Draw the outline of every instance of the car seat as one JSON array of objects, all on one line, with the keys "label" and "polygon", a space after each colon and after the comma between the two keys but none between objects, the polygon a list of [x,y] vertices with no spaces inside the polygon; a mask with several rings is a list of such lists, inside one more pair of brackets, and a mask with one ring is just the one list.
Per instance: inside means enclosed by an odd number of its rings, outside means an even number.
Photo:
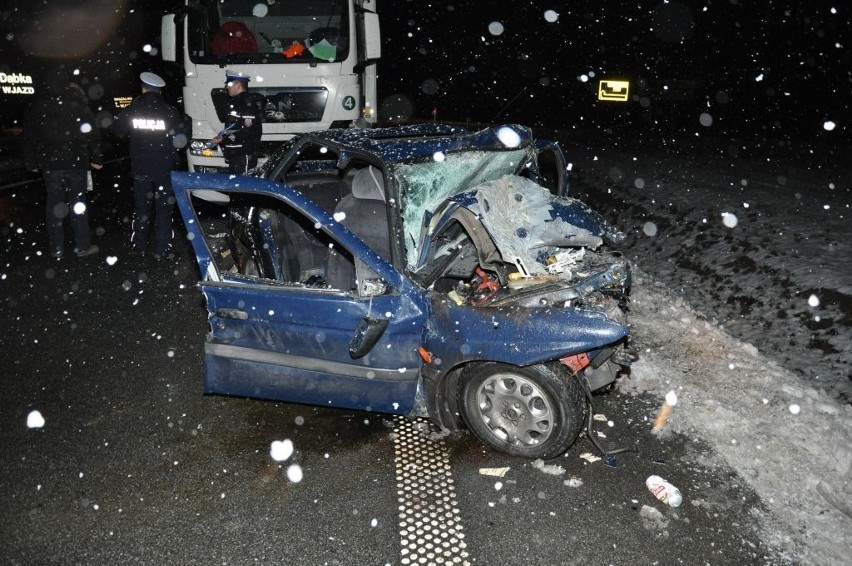
[{"label": "car seat", "polygon": [[[384,183],[381,171],[371,165],[358,171],[352,179],[352,188],[351,193],[342,198],[335,208],[335,216],[344,215],[340,222],[363,241],[382,258],[390,261],[390,243],[387,206]],[[356,263],[347,255],[333,249],[329,254],[326,266],[326,283],[332,288],[348,291],[355,287],[357,280],[376,276],[369,272],[364,273],[365,266],[361,265],[356,267]]]}]

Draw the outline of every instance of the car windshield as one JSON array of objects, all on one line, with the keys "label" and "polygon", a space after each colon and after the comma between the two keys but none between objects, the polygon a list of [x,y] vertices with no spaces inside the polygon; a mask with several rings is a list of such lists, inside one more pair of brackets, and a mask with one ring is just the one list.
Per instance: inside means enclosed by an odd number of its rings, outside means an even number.
[{"label": "car windshield", "polygon": [[391,166],[391,171],[399,183],[407,263],[411,268],[415,265],[419,252],[419,238],[425,216],[431,216],[440,204],[449,197],[473,188],[483,183],[495,180],[505,175],[515,174],[523,167],[527,160],[527,148],[505,151],[466,151],[443,154],[438,152],[432,160],[413,163],[398,163]]}]

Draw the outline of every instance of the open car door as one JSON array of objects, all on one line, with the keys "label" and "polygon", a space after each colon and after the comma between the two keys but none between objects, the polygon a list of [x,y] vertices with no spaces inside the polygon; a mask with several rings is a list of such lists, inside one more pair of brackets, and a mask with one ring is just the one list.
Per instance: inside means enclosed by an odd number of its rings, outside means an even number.
[{"label": "open car door", "polygon": [[[205,392],[409,415],[417,407],[422,359],[417,353],[425,326],[426,310],[411,283],[333,217],[299,192],[287,186],[263,179],[177,172],[172,174],[176,199],[201,269],[201,288],[206,300],[210,330],[205,346]],[[333,289],[326,281],[339,281]],[[342,262],[349,270],[334,267]]]}]

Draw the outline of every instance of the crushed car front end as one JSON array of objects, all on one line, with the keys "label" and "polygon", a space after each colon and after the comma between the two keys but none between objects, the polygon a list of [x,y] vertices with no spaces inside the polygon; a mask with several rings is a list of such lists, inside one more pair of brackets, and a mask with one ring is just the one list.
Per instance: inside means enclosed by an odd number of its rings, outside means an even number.
[{"label": "crushed car front end", "polygon": [[[439,157],[446,168],[436,168],[435,163],[409,163],[397,169],[402,191],[411,276],[430,293],[432,309],[426,343],[428,354],[423,373],[429,414],[448,430],[463,422],[487,444],[522,457],[544,457],[558,454],[571,445],[585,419],[588,395],[612,383],[632,359],[626,348],[629,335],[626,313],[631,277],[629,262],[613,248],[624,237],[598,214],[579,200],[553,194],[533,180],[524,166],[536,156],[522,153],[523,145],[494,155],[486,151],[472,151]],[[458,192],[441,186],[444,180],[466,188]]]}]

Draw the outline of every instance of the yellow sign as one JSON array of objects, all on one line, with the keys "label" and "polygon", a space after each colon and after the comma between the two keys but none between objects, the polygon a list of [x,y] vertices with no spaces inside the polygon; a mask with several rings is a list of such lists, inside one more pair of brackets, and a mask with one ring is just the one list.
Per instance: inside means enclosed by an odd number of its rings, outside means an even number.
[{"label": "yellow sign", "polygon": [[616,80],[601,80],[599,83],[598,96],[598,100],[603,101],[626,101],[628,100],[630,81]]},{"label": "yellow sign", "polygon": [[130,105],[133,101],[133,97],[127,96],[120,97],[114,97],[114,101],[116,108],[121,109],[126,107]]}]

